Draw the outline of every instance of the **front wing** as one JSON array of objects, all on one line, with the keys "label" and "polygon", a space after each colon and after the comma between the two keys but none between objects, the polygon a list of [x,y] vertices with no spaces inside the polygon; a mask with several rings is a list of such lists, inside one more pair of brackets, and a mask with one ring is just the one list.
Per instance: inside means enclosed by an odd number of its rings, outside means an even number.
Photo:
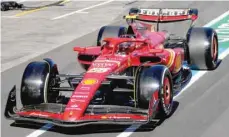
[{"label": "front wing", "polygon": [[[145,124],[150,122],[153,121],[151,117],[152,116],[147,115],[149,114],[149,110],[134,108],[135,107],[108,105],[89,105],[86,111],[85,110],[85,115],[78,119],[77,120],[73,119],[70,121],[63,120],[63,114],[65,106],[65,105],[61,104],[51,103],[46,103],[38,105],[32,105],[26,106],[19,110],[16,109],[16,87],[14,87],[10,92],[7,102],[5,112],[5,117],[12,120],[32,122],[39,123],[50,123],[57,126],[68,127],[74,127],[86,125],[91,124],[115,124],[120,125],[141,124]],[[157,121],[156,119],[155,122]]]}]

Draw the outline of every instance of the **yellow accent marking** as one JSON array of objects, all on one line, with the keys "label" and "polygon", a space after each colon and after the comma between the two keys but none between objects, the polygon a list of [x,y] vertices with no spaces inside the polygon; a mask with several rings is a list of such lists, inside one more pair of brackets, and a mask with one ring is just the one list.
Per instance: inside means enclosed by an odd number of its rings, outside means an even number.
[{"label": "yellow accent marking", "polygon": [[125,19],[136,19],[137,15],[127,15],[126,14]]},{"label": "yellow accent marking", "polygon": [[71,0],[64,0],[59,4],[63,4],[69,2]]},{"label": "yellow accent marking", "polygon": [[46,7],[41,7],[43,8],[38,8],[34,9],[21,12],[15,15],[17,17],[21,16],[32,13],[38,11],[42,10],[43,9],[48,8]]},{"label": "yellow accent marking", "polygon": [[129,56],[128,61],[128,67],[131,66],[131,58]]},{"label": "yellow accent marking", "polygon": [[174,71],[177,72],[180,70],[182,64],[181,61],[182,63],[181,58],[181,54],[178,54],[176,58],[175,67],[174,66]]},{"label": "yellow accent marking", "polygon": [[170,68],[173,64],[175,56],[175,55],[174,51],[170,49],[166,49],[166,52],[167,50],[170,54],[169,62],[167,63],[167,67]]}]

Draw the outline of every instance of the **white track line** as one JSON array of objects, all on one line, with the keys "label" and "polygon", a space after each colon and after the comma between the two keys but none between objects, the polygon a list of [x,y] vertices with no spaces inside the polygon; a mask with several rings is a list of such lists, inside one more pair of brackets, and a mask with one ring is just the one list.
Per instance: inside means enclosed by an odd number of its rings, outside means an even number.
[{"label": "white track line", "polygon": [[20,17],[10,16],[1,16],[1,18],[18,18]]},{"label": "white track line", "polygon": [[204,26],[204,27],[208,27],[213,25],[228,15],[229,15],[229,9],[228,11],[219,16],[205,25]]},{"label": "white track line", "polygon": [[27,136],[25,137],[38,137],[39,136],[54,126],[51,124],[47,124],[45,125],[41,128],[33,132]]},{"label": "white track line", "polygon": [[118,137],[126,137],[130,136],[133,132],[141,126],[141,124],[136,124],[134,125],[134,124],[129,127],[127,129],[117,136]]},{"label": "white track line", "polygon": [[87,14],[90,12],[88,12],[81,11],[77,13]]},{"label": "white track line", "polygon": [[87,7],[76,11],[65,14],[51,19],[52,20],[60,19],[74,14],[82,12],[86,10],[94,8],[100,6],[107,4],[115,0],[109,0],[98,4]]},{"label": "white track line", "polygon": [[[206,73],[209,71],[199,71],[199,72],[194,75],[196,76],[193,76],[191,80],[181,92],[174,97],[175,98],[179,97],[184,91],[200,78]],[[141,125],[131,125],[131,126],[117,136],[118,137],[128,137],[136,131]],[[204,27],[208,27],[213,25],[228,15],[229,15],[229,11],[228,11],[223,14],[219,16],[213,20],[208,23],[209,24],[204,25]],[[229,53],[229,47],[228,49],[221,54],[220,54],[219,58],[222,59],[226,57]]]}]

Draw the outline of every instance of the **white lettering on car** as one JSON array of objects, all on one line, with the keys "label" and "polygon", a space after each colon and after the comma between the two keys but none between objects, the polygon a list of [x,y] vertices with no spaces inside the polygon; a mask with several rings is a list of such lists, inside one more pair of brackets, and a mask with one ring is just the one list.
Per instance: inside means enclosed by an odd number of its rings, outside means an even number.
[{"label": "white lettering on car", "polygon": [[[161,11],[161,15],[162,14],[166,16],[177,16],[184,15],[188,15],[188,10],[186,9],[164,9]],[[155,16],[159,15],[160,9],[141,9],[141,10],[140,14],[147,15],[151,15]]]},{"label": "white lettering on car", "polygon": [[83,86],[79,88],[82,90],[89,90],[90,88],[91,87],[87,87]]},{"label": "white lettering on car", "polygon": [[114,116],[110,116],[107,118],[112,119],[130,119],[130,117],[124,117]]},{"label": "white lettering on car", "polygon": [[86,72],[91,73],[102,73],[106,72],[110,70],[110,68],[93,68],[88,71]]},{"label": "white lettering on car", "polygon": [[93,63],[92,65],[93,67],[102,68],[110,67],[114,65],[115,64],[109,63]]},{"label": "white lettering on car", "polygon": [[85,100],[75,99],[70,99],[70,101],[74,103],[75,102],[85,102]]},{"label": "white lettering on car", "polygon": [[77,92],[74,94],[80,94],[87,95],[91,92]]},{"label": "white lettering on car", "polygon": [[49,115],[42,114],[38,113],[30,113],[29,115],[33,116],[37,116],[48,117]]},{"label": "white lettering on car", "polygon": [[88,98],[88,96],[86,95],[73,95],[72,98]]},{"label": "white lettering on car", "polygon": [[66,110],[81,110],[81,108],[66,108]]},{"label": "white lettering on car", "polygon": [[78,108],[80,107],[76,104],[75,104],[71,105],[71,106],[66,108],[66,110],[81,110],[81,108]]},{"label": "white lettering on car", "polygon": [[78,105],[76,104],[69,106],[72,108],[78,108]]}]

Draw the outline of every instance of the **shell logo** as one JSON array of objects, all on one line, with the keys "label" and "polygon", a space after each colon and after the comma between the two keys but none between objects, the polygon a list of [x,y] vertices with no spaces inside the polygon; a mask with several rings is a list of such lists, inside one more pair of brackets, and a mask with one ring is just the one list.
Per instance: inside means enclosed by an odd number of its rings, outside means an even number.
[{"label": "shell logo", "polygon": [[89,78],[82,81],[83,86],[84,85],[92,85],[97,83],[98,81],[98,80],[93,78]]},{"label": "shell logo", "polygon": [[101,116],[101,119],[107,119],[109,117],[105,116]]},{"label": "shell logo", "polygon": [[73,115],[73,111],[70,111],[69,114],[69,116],[72,116]]}]

